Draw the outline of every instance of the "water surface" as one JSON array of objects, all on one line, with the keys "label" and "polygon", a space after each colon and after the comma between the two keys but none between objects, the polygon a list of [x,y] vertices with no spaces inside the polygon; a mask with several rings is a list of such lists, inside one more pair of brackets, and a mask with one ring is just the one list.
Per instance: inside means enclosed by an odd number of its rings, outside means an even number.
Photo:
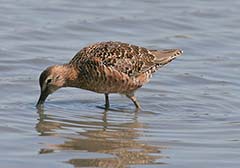
[{"label": "water surface", "polygon": [[[240,28],[239,12],[240,2],[236,0],[230,1],[217,0],[209,1],[166,1],[162,0],[140,1],[135,0],[129,1],[77,1],[73,0],[29,1],[2,0],[0,8],[0,95],[0,167],[14,168],[19,167],[31,168],[46,167],[145,167],[171,167],[208,168],[219,167],[238,168],[240,164],[240,109],[240,80],[239,76],[240,68]],[[142,112],[135,112],[133,104],[123,96],[115,95],[110,95],[111,110],[106,111],[102,108],[104,103],[104,95],[78,89],[63,88],[49,97],[43,110],[38,110],[34,107],[39,95],[38,77],[42,70],[48,66],[68,62],[77,51],[83,47],[94,42],[107,40],[122,41],[154,49],[175,48],[180,48],[184,50],[184,55],[165,67],[154,75],[150,83],[146,85],[137,92],[137,96],[143,107]]]}]

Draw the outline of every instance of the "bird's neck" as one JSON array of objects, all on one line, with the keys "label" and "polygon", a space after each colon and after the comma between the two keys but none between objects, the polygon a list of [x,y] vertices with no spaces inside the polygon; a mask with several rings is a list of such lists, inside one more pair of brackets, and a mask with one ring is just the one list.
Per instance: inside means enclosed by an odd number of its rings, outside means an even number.
[{"label": "bird's neck", "polygon": [[62,87],[77,87],[78,83],[78,73],[74,66],[67,64],[63,64],[65,65],[60,65],[62,66],[62,70],[61,75],[62,73],[64,80],[65,78],[64,86]]}]

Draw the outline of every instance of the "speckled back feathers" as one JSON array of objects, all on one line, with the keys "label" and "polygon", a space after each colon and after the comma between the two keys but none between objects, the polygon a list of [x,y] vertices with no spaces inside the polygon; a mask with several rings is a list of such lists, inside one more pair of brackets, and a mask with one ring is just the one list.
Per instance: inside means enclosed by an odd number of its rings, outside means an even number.
[{"label": "speckled back feathers", "polygon": [[178,56],[181,55],[182,51],[178,49],[163,50],[157,51],[159,50],[148,50],[145,48],[120,42],[113,42],[103,42],[94,44],[84,48],[78,52],[70,62],[70,64],[77,64],[81,65],[83,63],[91,63],[95,62],[95,64],[102,64],[106,66],[114,67],[115,69],[128,75],[133,76],[143,72],[154,66],[164,65],[171,61]]}]

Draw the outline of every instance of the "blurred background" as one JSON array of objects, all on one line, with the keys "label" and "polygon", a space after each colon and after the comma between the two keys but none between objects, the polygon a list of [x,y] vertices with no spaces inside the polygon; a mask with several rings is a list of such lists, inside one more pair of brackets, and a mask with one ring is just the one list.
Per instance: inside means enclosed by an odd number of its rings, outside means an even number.
[{"label": "blurred background", "polygon": [[[174,0],[169,1],[165,0],[107,0],[103,1],[63,0],[36,1],[26,0],[0,0],[0,108],[0,167],[16,168],[21,167],[29,168],[48,167],[54,168],[65,167],[141,167],[145,168],[156,167],[187,168],[240,167],[240,111],[240,75],[240,1],[236,0],[229,1],[219,0],[206,1]],[[44,110],[38,111],[35,107],[39,94],[38,78],[43,69],[50,65],[67,63],[81,48],[96,42],[109,40],[125,42],[153,49],[180,48],[184,51],[183,55],[153,75],[152,81],[137,91],[137,96],[143,107],[142,112],[135,112],[133,104],[127,98],[117,95],[110,95],[111,110],[106,111],[102,108],[104,104],[104,95],[78,89],[66,88],[60,90],[48,98]]]}]

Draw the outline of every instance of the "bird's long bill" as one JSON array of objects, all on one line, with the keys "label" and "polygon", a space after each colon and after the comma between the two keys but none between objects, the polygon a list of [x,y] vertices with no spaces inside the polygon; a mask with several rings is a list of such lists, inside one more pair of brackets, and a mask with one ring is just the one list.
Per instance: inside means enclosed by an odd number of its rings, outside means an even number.
[{"label": "bird's long bill", "polygon": [[37,108],[41,107],[43,105],[49,94],[45,91],[42,91],[38,101],[36,105]]}]

